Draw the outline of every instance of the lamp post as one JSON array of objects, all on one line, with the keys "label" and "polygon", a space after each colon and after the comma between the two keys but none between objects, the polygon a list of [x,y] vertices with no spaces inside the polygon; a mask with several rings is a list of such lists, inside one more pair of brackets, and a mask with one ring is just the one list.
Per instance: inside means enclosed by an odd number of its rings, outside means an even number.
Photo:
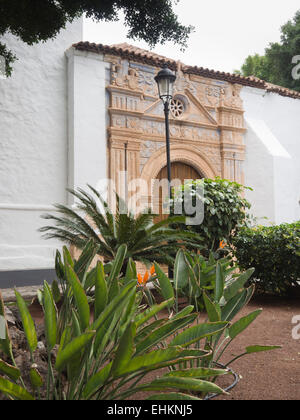
[{"label": "lamp post", "polygon": [[173,97],[173,92],[174,84],[176,79],[176,75],[168,68],[166,63],[163,68],[157,75],[155,78],[155,80],[158,86],[159,96],[162,101],[163,101],[164,107],[165,118],[166,136],[167,163],[168,182],[169,190],[169,200],[172,196],[171,183],[171,169],[170,146],[170,136],[169,123],[170,103]]}]

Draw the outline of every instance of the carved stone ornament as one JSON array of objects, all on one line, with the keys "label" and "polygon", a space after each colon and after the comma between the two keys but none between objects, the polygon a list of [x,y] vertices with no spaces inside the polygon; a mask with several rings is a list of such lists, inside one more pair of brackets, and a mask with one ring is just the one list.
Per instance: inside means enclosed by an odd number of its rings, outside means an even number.
[{"label": "carved stone ornament", "polygon": [[[201,162],[205,162],[206,173],[203,167],[201,173],[212,174],[235,180],[243,180],[243,162],[245,155],[245,149],[243,138],[245,131],[243,104],[240,94],[242,87],[238,85],[184,73],[184,66],[178,61],[173,100],[171,104],[170,125],[171,146],[176,153],[177,162],[182,156],[182,161],[195,167],[195,159],[192,159],[192,149],[204,159],[198,159],[198,168],[201,172]],[[160,69],[116,59],[111,65],[111,80],[107,88],[111,97],[109,109],[110,121],[108,131],[109,135],[108,148],[110,178],[115,179],[115,171],[126,166],[123,161],[130,151],[130,164],[128,170],[130,179],[136,179],[140,178],[148,164],[155,154],[159,153],[162,168],[166,164],[165,157],[165,121],[162,104],[158,96],[157,87],[154,77]],[[177,148],[180,144],[180,154]],[[158,176],[153,173],[148,176]]]}]

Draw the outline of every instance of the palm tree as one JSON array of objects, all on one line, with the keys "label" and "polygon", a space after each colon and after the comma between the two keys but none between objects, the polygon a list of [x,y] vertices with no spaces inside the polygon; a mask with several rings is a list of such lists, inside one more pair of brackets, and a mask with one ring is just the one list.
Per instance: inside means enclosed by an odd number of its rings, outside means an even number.
[{"label": "palm tree", "polygon": [[[54,205],[59,215],[47,214],[42,218],[55,222],[53,226],[46,226],[40,229],[46,239],[55,238],[78,248],[83,249],[92,238],[98,253],[108,262],[114,259],[119,248],[123,244],[127,244],[126,264],[130,258],[148,265],[155,261],[160,264],[173,264],[174,258],[179,247],[200,248],[201,239],[197,234],[183,230],[173,229],[169,225],[173,223],[183,223],[184,217],[180,216],[172,217],[157,223],[153,222],[156,216],[149,210],[135,217],[127,208],[124,202],[117,196],[116,214],[113,215],[107,203],[93,187],[88,186],[94,195],[79,188],[75,190],[67,190],[79,201],[75,209],[59,204]],[[103,207],[102,213],[96,201],[99,200]],[[122,205],[123,211],[120,211]]]}]

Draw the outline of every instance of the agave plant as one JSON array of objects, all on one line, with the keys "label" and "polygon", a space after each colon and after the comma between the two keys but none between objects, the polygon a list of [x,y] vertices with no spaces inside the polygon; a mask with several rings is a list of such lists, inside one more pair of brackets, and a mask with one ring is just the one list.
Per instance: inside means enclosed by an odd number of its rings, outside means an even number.
[{"label": "agave plant", "polygon": [[[173,298],[147,309],[140,304],[142,295],[137,286],[134,270],[127,270],[127,277],[121,281],[119,270],[122,265],[125,253],[123,249],[119,250],[117,258],[112,265],[110,274],[106,277],[103,265],[99,261],[93,273],[95,280],[95,299],[90,303],[83,284],[74,271],[75,264],[65,247],[60,270],[65,271],[67,279],[62,299],[69,301],[69,312],[65,320],[63,334],[59,338],[58,327],[60,314],[55,303],[57,295],[46,282],[40,294],[41,303],[44,311],[46,346],[48,354],[48,374],[46,379],[42,377],[35,362],[35,354],[37,347],[37,336],[34,323],[26,305],[20,294],[15,292],[32,363],[29,374],[30,384],[26,384],[14,359],[8,329],[4,339],[0,339],[0,349],[11,362],[7,363],[0,359],[0,391],[13,400],[30,400],[41,399],[41,388],[46,387],[46,400],[119,400],[126,399],[140,391],[153,393],[148,399],[189,400],[201,399],[195,393],[202,395],[212,392],[220,394],[223,390],[208,379],[227,374],[228,370],[209,368],[186,369],[192,360],[203,360],[211,356],[211,350],[204,349],[187,348],[187,344],[195,343],[204,338],[213,336],[223,331],[228,326],[227,322],[206,323],[196,330],[190,327],[197,318],[192,305],[173,316],[162,314],[158,317],[161,311],[173,303]],[[146,380],[149,372],[157,372],[160,376],[153,380]],[[0,295],[0,314],[5,317],[5,312]]]},{"label": "agave plant", "polygon": [[[113,214],[107,203],[93,187],[89,186],[91,193],[81,189],[68,191],[77,199],[77,210],[63,205],[55,205],[59,216],[48,214],[42,217],[54,222],[54,226],[46,226],[40,229],[46,239],[54,238],[73,245],[79,249],[83,249],[89,241],[93,240],[98,253],[107,261],[113,260],[120,246],[125,244],[127,246],[126,264],[130,258],[148,265],[154,260],[161,264],[172,264],[180,242],[180,246],[187,246],[199,249],[201,240],[197,234],[183,230],[177,230],[170,227],[171,223],[184,223],[185,217],[174,217],[155,223],[154,220],[156,216],[149,210],[135,217],[127,208],[124,202],[117,196],[116,215]],[[102,210],[98,204],[102,205]]]}]

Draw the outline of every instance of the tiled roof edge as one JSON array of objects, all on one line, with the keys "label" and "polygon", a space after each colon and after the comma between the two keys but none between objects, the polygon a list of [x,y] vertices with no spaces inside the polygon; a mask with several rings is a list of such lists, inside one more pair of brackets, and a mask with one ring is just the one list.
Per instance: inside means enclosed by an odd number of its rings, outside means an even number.
[{"label": "tiled roof edge", "polygon": [[[122,58],[139,62],[150,66],[161,67],[166,63],[174,72],[177,68],[177,63],[175,60],[162,57],[154,53],[137,48],[134,52],[134,47],[124,44],[111,46],[86,42],[80,42],[72,45],[76,50],[85,51],[101,54],[108,54],[118,56]],[[245,86],[261,89],[284,96],[296,99],[300,99],[300,92],[292,90],[279,86],[271,84],[253,76],[247,77],[240,75],[206,69],[202,67],[184,65],[182,69],[184,73],[198,75],[204,77],[231,83],[236,83]]]}]

